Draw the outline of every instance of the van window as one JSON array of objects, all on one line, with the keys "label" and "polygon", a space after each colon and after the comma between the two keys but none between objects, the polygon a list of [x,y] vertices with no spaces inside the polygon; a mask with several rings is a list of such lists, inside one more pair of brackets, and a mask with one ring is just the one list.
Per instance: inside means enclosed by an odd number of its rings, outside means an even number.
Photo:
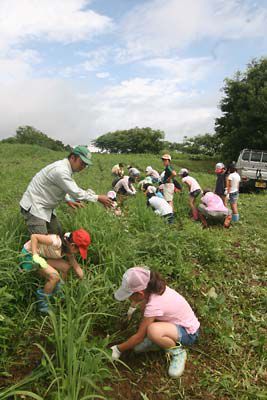
[{"label": "van window", "polygon": [[262,163],[263,162],[265,162],[266,164],[267,160],[267,153],[263,153]]},{"label": "van window", "polygon": [[245,151],[242,156],[242,160],[248,161],[249,159],[250,151]]},{"label": "van window", "polygon": [[262,152],[260,152],[252,151],[251,156],[251,161],[258,162],[262,161],[261,160]]}]

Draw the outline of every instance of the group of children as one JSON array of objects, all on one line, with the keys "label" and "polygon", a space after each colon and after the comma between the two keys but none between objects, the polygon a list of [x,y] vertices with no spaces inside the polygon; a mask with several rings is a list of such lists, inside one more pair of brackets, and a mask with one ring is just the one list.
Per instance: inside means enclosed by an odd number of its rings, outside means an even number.
[{"label": "group of children", "polygon": [[[237,222],[239,218],[237,203],[239,192],[239,187],[240,177],[233,163],[226,169],[223,163],[216,163],[215,172],[217,176],[215,191],[208,189],[202,190],[197,180],[191,176],[186,168],[182,168],[178,173],[182,182],[188,187],[189,195],[189,204],[193,219],[201,221],[204,228],[211,224],[222,223],[224,227],[229,228],[231,221]],[[152,207],[158,215],[165,217],[169,223],[173,223],[174,219],[173,204],[173,200],[175,192],[181,192],[182,187],[176,179],[177,174],[171,163],[171,156],[165,153],[161,158],[164,166],[164,170],[161,175],[149,165],[146,169],[146,177],[139,182],[140,189],[145,192],[147,199],[147,205]],[[124,176],[123,164],[119,164],[113,167],[112,172],[116,177],[113,183],[114,191],[120,200],[127,196],[137,194],[134,185],[140,178],[140,173],[138,169],[128,166],[129,175]],[[196,199],[201,195],[200,204],[197,208]],[[231,211],[226,207],[229,200]]]},{"label": "group of children", "polygon": [[[137,266],[127,270],[123,276],[121,287],[115,292],[115,298],[119,301],[129,299],[131,304],[127,314],[130,319],[136,308],[140,308],[142,318],[137,332],[124,342],[111,347],[113,360],[119,359],[123,352],[133,349],[135,353],[164,350],[170,359],[170,365],[168,371],[170,377],[177,378],[183,373],[186,360],[186,352],[183,346],[191,345],[198,339],[200,323],[189,304],[184,297],[166,285],[165,280],[156,272],[144,266]],[[69,271],[72,268],[79,279],[83,279],[83,272],[74,255],[79,254],[85,261],[91,240],[89,233],[82,228],[62,235],[48,234],[32,234],[30,240],[23,245],[22,253],[21,268],[25,270],[37,270],[38,274],[45,279],[44,289],[37,289],[38,307],[40,312],[49,313],[51,297],[60,292]],[[189,192],[189,202],[194,220],[200,218],[205,227],[209,218],[225,217],[229,223],[234,216],[238,220],[237,202],[240,177],[232,164],[229,169],[229,176],[222,162],[216,165],[217,178],[215,193],[208,189],[203,192],[197,180],[189,175],[188,169],[182,168],[179,173],[183,184],[187,185]],[[173,205],[173,198],[175,191],[181,191],[181,186],[176,180],[176,171],[171,165],[171,156],[166,154],[161,157],[165,168],[162,176],[150,166],[146,168],[146,177],[142,185],[142,189],[145,193],[147,198],[147,204],[170,223],[174,220]],[[121,215],[121,211],[116,200],[118,195],[134,195],[136,191],[133,185],[140,176],[140,172],[135,168],[128,166],[129,175],[125,176],[122,163],[111,169],[117,180],[114,184],[114,190],[109,191],[107,195],[113,202],[113,210],[116,215]],[[233,212],[233,216],[227,210],[225,206],[228,198]],[[200,207],[196,208],[196,198],[203,193]]]}]

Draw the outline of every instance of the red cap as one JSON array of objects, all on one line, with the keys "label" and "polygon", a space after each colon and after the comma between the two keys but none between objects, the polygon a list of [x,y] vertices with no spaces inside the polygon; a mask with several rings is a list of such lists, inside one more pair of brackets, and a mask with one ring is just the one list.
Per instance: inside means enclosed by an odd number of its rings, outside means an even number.
[{"label": "red cap", "polygon": [[91,242],[90,234],[86,231],[83,229],[79,229],[77,230],[72,232],[72,239],[74,243],[78,246],[80,254],[83,259],[86,259],[87,257],[87,249]]}]

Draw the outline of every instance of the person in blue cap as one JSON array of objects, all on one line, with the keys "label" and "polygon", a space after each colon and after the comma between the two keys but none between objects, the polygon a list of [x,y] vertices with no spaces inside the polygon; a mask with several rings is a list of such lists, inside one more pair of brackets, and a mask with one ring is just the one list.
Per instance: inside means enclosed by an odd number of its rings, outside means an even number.
[{"label": "person in blue cap", "polygon": [[72,178],[73,173],[81,171],[92,164],[91,157],[91,153],[86,146],[76,146],[72,151],[67,158],[55,162],[45,167],[34,176],[28,186],[20,201],[21,212],[25,220],[28,230],[30,234],[46,234],[50,233],[61,234],[61,226],[55,214],[55,208],[64,200],[73,208],[82,206],[81,201],[94,202],[99,202],[106,207],[111,207],[112,201],[105,195],[98,195],[90,189],[84,190],[80,188]]}]

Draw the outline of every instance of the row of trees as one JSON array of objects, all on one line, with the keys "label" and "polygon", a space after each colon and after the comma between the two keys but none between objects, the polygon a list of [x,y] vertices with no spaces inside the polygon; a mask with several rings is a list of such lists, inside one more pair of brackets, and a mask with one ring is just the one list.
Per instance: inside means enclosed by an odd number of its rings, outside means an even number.
[{"label": "row of trees", "polygon": [[110,132],[99,137],[92,143],[103,151],[107,151],[113,153],[159,153],[162,149],[164,145],[164,132],[159,130],[154,130],[148,127],[146,128],[140,128],[136,127],[132,129],[112,132]]},{"label": "row of trees", "polygon": [[12,137],[2,140],[2,143],[11,143],[28,144],[32,144],[51,149],[57,151],[70,151],[71,149],[70,145],[65,145],[59,140],[55,140],[47,136],[47,135],[31,126],[20,126],[16,131],[16,135]]}]

